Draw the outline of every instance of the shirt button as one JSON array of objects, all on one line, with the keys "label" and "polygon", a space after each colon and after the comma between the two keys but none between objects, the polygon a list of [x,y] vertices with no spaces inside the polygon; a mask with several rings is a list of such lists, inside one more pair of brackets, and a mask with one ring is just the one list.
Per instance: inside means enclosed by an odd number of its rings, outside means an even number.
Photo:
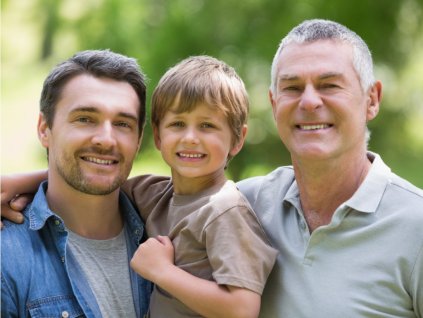
[{"label": "shirt button", "polygon": [[61,258],[61,262],[64,263],[65,263],[65,257],[63,255]]},{"label": "shirt button", "polygon": [[68,318],[69,317],[69,313],[67,311],[63,311],[61,314],[62,318]]}]

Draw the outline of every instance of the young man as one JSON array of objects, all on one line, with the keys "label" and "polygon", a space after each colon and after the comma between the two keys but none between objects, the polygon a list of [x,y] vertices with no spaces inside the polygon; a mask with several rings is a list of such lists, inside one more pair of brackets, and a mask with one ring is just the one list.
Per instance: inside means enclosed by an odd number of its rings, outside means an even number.
[{"label": "young man", "polygon": [[109,51],[83,51],[55,67],[45,81],[40,102],[41,111],[38,124],[38,133],[41,144],[47,149],[48,161],[48,182],[42,183],[32,203],[27,209],[23,227],[6,221],[2,234],[2,285],[1,315],[5,317],[73,317],[77,316],[98,317],[142,317],[147,311],[152,286],[129,268],[129,261],[143,237],[143,224],[127,197],[118,189],[128,176],[140,144],[145,118],[145,78],[135,60]]},{"label": "young man", "polygon": [[224,173],[229,161],[241,150],[246,136],[249,101],[244,84],[233,68],[223,62],[208,56],[195,56],[183,60],[166,72],[153,93],[152,104],[152,122],[156,147],[161,151],[162,156],[171,169],[171,179],[162,177],[142,176],[130,180],[125,186],[136,203],[146,224],[147,233],[151,238],[139,248],[130,265],[142,275],[156,284],[150,302],[150,314],[151,318],[168,317],[257,317],[260,309],[260,297],[267,278],[273,266],[277,253],[268,243],[265,233],[248,203],[232,181],[227,180]]},{"label": "young man", "polygon": [[298,25],[282,41],[273,60],[270,93],[270,100],[280,138],[290,152],[293,167],[281,167],[266,176],[253,178],[239,183],[240,188],[250,201],[273,244],[279,251],[277,263],[269,278],[262,299],[261,317],[423,317],[423,191],[392,173],[377,154],[367,151],[368,132],[367,123],[378,115],[382,84],[374,80],[372,59],[368,47],[358,35],[338,23],[322,20],[310,20]]}]

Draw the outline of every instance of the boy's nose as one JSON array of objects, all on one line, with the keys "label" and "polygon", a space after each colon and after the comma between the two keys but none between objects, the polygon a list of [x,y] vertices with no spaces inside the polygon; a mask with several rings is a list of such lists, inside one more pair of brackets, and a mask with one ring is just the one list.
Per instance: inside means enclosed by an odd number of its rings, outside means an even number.
[{"label": "boy's nose", "polygon": [[182,142],[189,144],[197,144],[199,141],[198,135],[195,129],[193,128],[187,128],[185,131],[184,136],[183,134]]}]

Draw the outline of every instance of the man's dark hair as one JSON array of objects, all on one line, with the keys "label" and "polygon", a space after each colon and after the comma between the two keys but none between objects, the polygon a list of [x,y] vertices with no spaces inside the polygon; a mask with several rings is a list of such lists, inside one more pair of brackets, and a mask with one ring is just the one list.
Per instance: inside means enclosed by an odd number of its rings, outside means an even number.
[{"label": "man's dark hair", "polygon": [[40,110],[43,114],[47,123],[51,129],[55,113],[55,107],[59,99],[64,86],[69,80],[78,75],[85,74],[91,75],[99,78],[102,77],[129,83],[134,89],[138,96],[140,105],[139,110],[139,134],[142,134],[146,116],[146,78],[135,59],[106,50],[89,50],[79,52],[67,60],[57,65],[50,73],[44,82],[40,100]]}]

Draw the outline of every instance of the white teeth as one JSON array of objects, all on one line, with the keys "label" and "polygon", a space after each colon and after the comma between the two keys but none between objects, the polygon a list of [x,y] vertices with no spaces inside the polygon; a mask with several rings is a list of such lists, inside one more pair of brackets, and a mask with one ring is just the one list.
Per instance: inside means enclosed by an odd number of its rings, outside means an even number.
[{"label": "white teeth", "polygon": [[300,125],[299,127],[304,130],[311,130],[324,129],[329,127],[329,125],[327,124],[319,124],[317,125]]},{"label": "white teeth", "polygon": [[113,164],[114,161],[112,160],[105,160],[92,157],[85,157],[85,160],[91,162],[98,164],[109,165]]},{"label": "white teeth", "polygon": [[181,157],[188,158],[201,158],[204,156],[201,154],[191,154],[179,153],[180,158]]}]

